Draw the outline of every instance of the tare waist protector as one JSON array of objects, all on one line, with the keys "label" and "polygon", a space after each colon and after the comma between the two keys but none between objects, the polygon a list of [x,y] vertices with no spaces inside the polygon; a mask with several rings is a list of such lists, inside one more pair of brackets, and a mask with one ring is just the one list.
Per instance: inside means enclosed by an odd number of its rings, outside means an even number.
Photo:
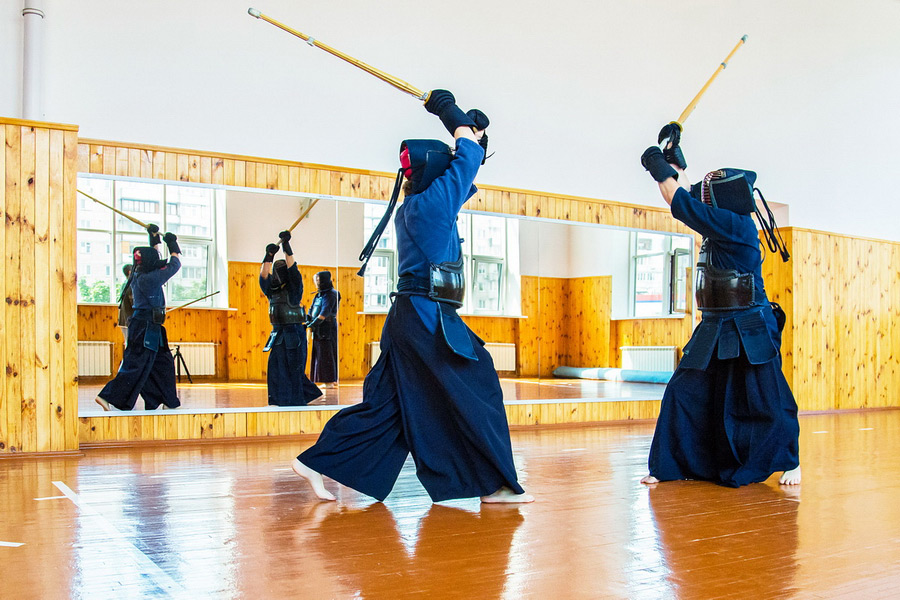
[{"label": "tare waist protector", "polygon": [[740,273],[736,270],[720,269],[708,266],[702,267],[698,265],[695,295],[698,307],[702,310],[733,310],[749,308],[755,305],[754,300],[755,289],[754,284],[754,275],[750,273]]}]

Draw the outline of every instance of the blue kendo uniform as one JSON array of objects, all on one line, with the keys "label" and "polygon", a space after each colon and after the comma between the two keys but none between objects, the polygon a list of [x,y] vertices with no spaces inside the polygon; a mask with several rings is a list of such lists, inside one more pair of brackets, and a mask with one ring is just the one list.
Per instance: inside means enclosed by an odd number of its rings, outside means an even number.
[{"label": "blue kendo uniform", "polygon": [[128,338],[121,365],[114,379],[106,384],[98,396],[120,410],[133,410],[139,394],[144,400],[145,408],[151,410],[158,408],[161,403],[172,409],[181,405],[176,393],[176,385],[174,359],[169,349],[166,330],[162,324],[165,314],[165,301],[163,285],[180,270],[181,264],[179,258],[173,255],[163,267],[149,272],[141,272],[136,268],[130,284],[133,294],[133,313],[128,322]]},{"label": "blue kendo uniform", "polygon": [[797,405],[781,369],[781,332],[771,305],[766,297],[761,270],[762,261],[757,230],[751,217],[705,204],[680,187],[672,198],[671,209],[674,217],[705,237],[706,264],[716,269],[728,269],[753,276],[753,300],[748,307],[732,310],[702,310],[702,320],[684,349],[684,356],[666,389],[649,456],[649,473],[660,480],[703,479],[734,487],[765,480],[774,472],[791,470],[799,465]]},{"label": "blue kendo uniform", "polygon": [[[323,394],[309,379],[305,373],[307,357],[307,343],[301,310],[303,287],[302,277],[296,264],[286,269],[287,281],[284,287],[273,285],[274,279],[271,275],[267,277],[259,276],[259,284],[263,294],[269,299],[272,331],[264,350],[269,352],[267,371],[268,404],[282,406],[303,406]],[[287,314],[296,315],[295,319],[274,316]],[[282,311],[275,308],[282,303],[287,310]],[[286,323],[277,322],[284,320],[292,320],[297,322]]]},{"label": "blue kendo uniform", "polygon": [[329,271],[318,272],[320,287],[314,299],[310,310],[309,321],[313,339],[313,346],[311,362],[311,377],[314,382],[329,383],[338,381],[338,333],[337,316],[340,298],[340,294],[333,286],[331,282],[331,275]]},{"label": "blue kendo uniform", "polygon": [[428,298],[425,288],[431,264],[458,261],[462,251],[455,221],[462,206],[476,190],[472,184],[485,152],[476,142],[459,138],[456,154],[445,171],[422,192],[408,196],[398,210],[395,221],[401,281],[412,282],[397,294],[382,331],[380,357],[364,381],[363,403],[343,409],[327,423],[317,443],[298,457],[303,464],[367,495],[383,500],[390,492],[408,455],[412,453],[418,477],[433,501],[488,495],[507,485],[516,494],[524,493],[517,481],[500,384],[490,356],[483,348],[484,343],[460,319],[454,306]]}]

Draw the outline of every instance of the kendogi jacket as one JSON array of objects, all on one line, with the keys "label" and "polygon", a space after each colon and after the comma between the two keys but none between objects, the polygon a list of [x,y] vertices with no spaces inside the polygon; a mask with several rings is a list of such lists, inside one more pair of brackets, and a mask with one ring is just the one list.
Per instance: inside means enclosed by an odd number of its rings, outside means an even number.
[{"label": "kendogi jacket", "polygon": [[[698,302],[702,315],[702,320],[684,349],[684,357],[679,365],[684,368],[706,369],[714,352],[717,348],[717,358],[725,360],[739,357],[742,346],[750,364],[763,364],[778,356],[781,334],[765,290],[761,271],[762,255],[756,226],[751,216],[741,214],[706,204],[684,189],[680,187],[674,195],[671,205],[672,216],[703,236],[705,264],[698,264],[698,269],[729,270],[743,275],[745,282],[752,275],[752,290],[747,289],[745,306],[722,308],[709,308]],[[698,289],[698,300],[703,292]],[[698,283],[703,283],[698,275]]]},{"label": "kendogi jacket", "polygon": [[439,331],[450,348],[457,354],[472,360],[477,360],[467,328],[455,311],[461,303],[461,292],[456,303],[428,295],[429,282],[433,282],[433,272],[442,270],[456,280],[455,286],[462,284],[462,248],[457,226],[457,216],[463,205],[478,189],[472,184],[485,153],[479,144],[466,138],[459,138],[457,142],[456,154],[445,171],[422,192],[408,196],[397,210],[395,221],[399,259],[400,293],[409,292],[413,306],[428,331],[434,334]]},{"label": "kendogi jacket", "polygon": [[132,276],[130,287],[133,292],[133,313],[129,322],[136,320],[147,321],[147,328],[144,337],[143,343],[146,348],[156,351],[162,342],[161,326],[165,319],[165,309],[166,303],[163,289],[163,285],[180,270],[181,265],[179,257],[172,255],[163,267],[147,272],[142,272],[136,269]]}]

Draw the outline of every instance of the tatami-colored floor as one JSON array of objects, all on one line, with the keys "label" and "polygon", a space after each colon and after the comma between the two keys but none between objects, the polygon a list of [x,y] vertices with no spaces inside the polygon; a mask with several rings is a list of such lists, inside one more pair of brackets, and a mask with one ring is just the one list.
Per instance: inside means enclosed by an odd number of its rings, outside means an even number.
[{"label": "tatami-colored floor", "polygon": [[804,482],[798,489],[779,488],[776,479],[734,490],[700,482],[670,482],[651,489],[641,485],[653,423],[514,431],[512,437],[521,480],[538,501],[524,506],[482,506],[474,499],[432,505],[408,463],[392,495],[382,504],[328,481],[340,501],[320,504],[288,468],[290,459],[312,441],[237,442],[87,451],[83,457],[0,460],[0,598],[409,598],[672,598],[695,599],[728,598],[897,598],[900,575],[900,410],[801,416]]},{"label": "tatami-colored floor", "polygon": [[[593,399],[608,400],[661,400],[665,388],[664,384],[588,380],[503,378],[501,384],[505,401],[532,400]],[[265,383],[249,383],[227,382],[212,383],[202,382],[191,384],[185,381],[176,386],[183,409],[219,409],[257,407],[267,407],[267,388]],[[345,405],[356,404],[362,400],[363,380],[343,381],[337,388],[323,389],[323,396],[313,401],[312,405]],[[102,414],[94,399],[103,387],[102,383],[92,382],[79,385],[79,412],[82,416]],[[139,398],[134,410],[143,412],[143,400]]]}]

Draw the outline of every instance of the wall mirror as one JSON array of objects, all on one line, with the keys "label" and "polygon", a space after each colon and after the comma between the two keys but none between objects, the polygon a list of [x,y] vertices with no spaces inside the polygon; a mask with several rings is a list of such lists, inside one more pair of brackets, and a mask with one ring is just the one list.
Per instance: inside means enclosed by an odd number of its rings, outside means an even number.
[{"label": "wall mirror", "polygon": [[[177,234],[183,251],[183,270],[167,284],[168,312],[166,326],[173,352],[177,346],[193,382],[182,369],[178,390],[185,412],[312,410],[360,402],[363,379],[379,353],[378,342],[396,278],[397,256],[392,227],[386,231],[363,279],[357,276],[359,252],[384,211],[385,203],[352,198],[108,176],[79,175],[78,188],[144,222],[152,222]],[[469,287],[463,312],[467,324],[488,344],[503,384],[505,402],[649,394],[658,400],[659,390],[631,386],[625,390],[615,382],[554,379],[557,367],[622,367],[622,346],[641,345],[652,329],[654,339],[667,339],[673,349],[688,338],[692,322],[691,284],[694,238],[690,236],[464,210],[459,219]],[[265,244],[276,241],[278,232],[290,226],[314,200],[316,204],[293,232],[292,246],[304,283],[304,303],[308,309],[315,292],[313,274],[328,269],[341,295],[339,318],[339,386],[306,408],[268,407],[264,344],[269,334],[268,304],[257,283]],[[118,324],[117,295],[125,280],[121,267],[130,262],[132,247],[146,244],[146,233],[133,223],[79,194],[77,218],[79,417],[105,415],[92,400],[117,369],[125,346]],[[132,414],[144,414],[141,398]],[[217,291],[189,306],[182,305]]]}]

